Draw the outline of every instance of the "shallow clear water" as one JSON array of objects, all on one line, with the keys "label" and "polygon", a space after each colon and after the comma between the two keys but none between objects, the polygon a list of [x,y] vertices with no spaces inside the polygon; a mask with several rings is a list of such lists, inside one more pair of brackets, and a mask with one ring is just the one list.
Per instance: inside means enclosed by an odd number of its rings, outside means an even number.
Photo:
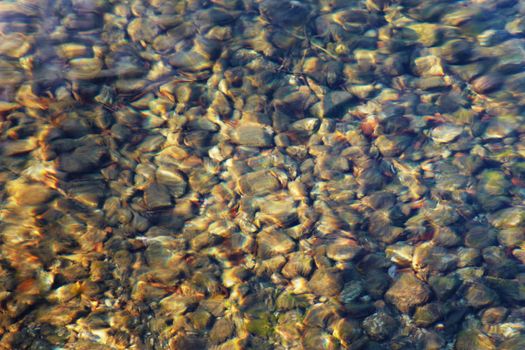
[{"label": "shallow clear water", "polygon": [[525,242],[525,26],[523,2],[509,0],[445,1],[385,1],[194,0],[182,1],[25,0],[0,2],[0,319],[0,349],[459,349],[525,349]]}]

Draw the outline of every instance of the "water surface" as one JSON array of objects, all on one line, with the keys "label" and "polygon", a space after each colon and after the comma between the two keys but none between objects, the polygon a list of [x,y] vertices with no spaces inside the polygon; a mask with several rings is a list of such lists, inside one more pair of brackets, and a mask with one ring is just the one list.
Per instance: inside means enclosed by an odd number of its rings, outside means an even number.
[{"label": "water surface", "polygon": [[1,349],[307,349],[525,349],[524,323],[525,281],[525,121],[525,9],[522,2],[509,0],[445,1],[387,1],[194,0],[182,1],[25,0],[0,2],[0,340]]}]

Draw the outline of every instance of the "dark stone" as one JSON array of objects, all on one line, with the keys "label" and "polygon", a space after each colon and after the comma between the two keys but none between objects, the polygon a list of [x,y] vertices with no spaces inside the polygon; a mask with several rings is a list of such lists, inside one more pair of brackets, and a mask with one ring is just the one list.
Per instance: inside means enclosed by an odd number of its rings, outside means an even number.
[{"label": "dark stone", "polygon": [[385,295],[386,300],[394,304],[402,313],[409,313],[413,307],[423,304],[429,300],[431,292],[429,287],[412,273],[403,273],[394,283]]}]

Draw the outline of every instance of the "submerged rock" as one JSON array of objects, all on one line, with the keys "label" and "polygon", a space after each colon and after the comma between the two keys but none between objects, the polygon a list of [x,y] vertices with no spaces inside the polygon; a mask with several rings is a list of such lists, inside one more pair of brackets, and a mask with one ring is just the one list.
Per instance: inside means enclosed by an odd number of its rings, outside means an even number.
[{"label": "submerged rock", "polygon": [[326,296],[328,297],[337,295],[341,291],[342,287],[342,276],[340,272],[332,268],[323,268],[321,269],[317,269],[312,276],[308,284],[311,289],[316,295],[321,296]]},{"label": "submerged rock", "polygon": [[314,115],[319,118],[337,118],[343,115],[348,107],[354,100],[354,96],[346,91],[333,91],[324,96],[322,100],[311,108]]},{"label": "submerged rock", "polygon": [[107,154],[106,150],[101,147],[96,147],[85,145],[87,146],[81,146],[77,148],[71,153],[60,156],[58,160],[58,166],[60,170],[69,173],[79,173],[88,172],[97,168],[103,161]]},{"label": "submerged rock", "polygon": [[447,124],[444,124],[432,129],[431,136],[434,141],[438,143],[448,143],[455,140],[463,131],[463,128],[459,126]]},{"label": "submerged rock", "polygon": [[169,193],[167,187],[162,186],[153,184],[146,189],[144,193],[144,199],[146,204],[150,209],[154,210],[163,208],[171,206],[171,201]]},{"label": "submerged rock", "polygon": [[454,349],[459,350],[468,350],[472,349],[487,350],[495,350],[496,347],[491,339],[486,335],[480,331],[476,329],[468,329],[460,332],[457,337],[454,345]]},{"label": "submerged rock", "polygon": [[395,330],[397,329],[398,325],[395,319],[391,316],[386,313],[382,312],[378,312],[366,318],[363,322],[363,327],[365,331],[372,339],[381,341],[392,337]]},{"label": "submerged rock", "polygon": [[0,1],[0,154],[0,322],[1,344],[7,349],[255,349],[510,349],[523,349],[523,325],[525,241],[525,154],[524,131],[525,76],[524,3],[514,0],[438,1],[254,0],[120,1],[88,0],[54,1]]},{"label": "submerged rock", "polygon": [[431,325],[438,320],[443,316],[443,312],[442,307],[440,303],[430,303],[416,308],[414,315],[414,320],[416,324],[421,327],[427,327]]},{"label": "submerged rock", "polygon": [[263,0],[259,6],[259,10],[264,17],[272,24],[278,25],[291,26],[297,25],[308,19],[309,14],[309,10],[307,5],[295,0],[286,0],[282,1],[276,0]]},{"label": "submerged rock", "polygon": [[269,147],[273,145],[273,141],[271,136],[268,132],[262,125],[249,123],[250,124],[244,124],[236,128],[233,138],[234,142],[244,146],[261,147]]},{"label": "submerged rock", "polygon": [[431,293],[429,288],[425,283],[421,281],[412,273],[402,273],[400,276],[388,290],[385,295],[386,300],[387,300],[396,306],[398,310],[404,313],[408,313],[416,306],[426,303],[430,298]]},{"label": "submerged rock", "polygon": [[499,116],[495,117],[490,120],[483,136],[487,139],[499,139],[503,138],[516,131],[520,124],[520,118],[515,116],[507,115],[505,116]]},{"label": "submerged rock", "polygon": [[521,349],[525,347],[525,336],[521,335],[518,335],[505,340],[499,345],[498,349],[503,350],[517,350]]},{"label": "submerged rock", "polygon": [[497,294],[492,290],[484,285],[480,283],[475,283],[468,287],[465,293],[465,297],[467,304],[473,307],[478,307],[476,308],[487,306],[493,304],[497,299]]}]

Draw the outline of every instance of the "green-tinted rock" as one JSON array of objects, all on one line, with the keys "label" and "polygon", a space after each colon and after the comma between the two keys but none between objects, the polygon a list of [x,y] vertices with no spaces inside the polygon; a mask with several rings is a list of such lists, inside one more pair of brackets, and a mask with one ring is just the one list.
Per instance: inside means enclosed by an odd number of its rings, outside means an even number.
[{"label": "green-tinted rock", "polygon": [[515,228],[500,229],[497,235],[498,242],[502,245],[509,248],[514,248],[520,246],[525,240],[525,230],[521,227],[513,227]]},{"label": "green-tinted rock", "polygon": [[510,33],[510,34],[517,35],[524,34],[525,32],[525,20],[522,16],[518,16],[517,18],[507,23],[505,27],[506,31]]},{"label": "green-tinted rock", "polygon": [[467,125],[472,123],[476,116],[476,112],[471,109],[463,108],[459,108],[453,115],[454,118],[456,122],[463,125],[467,124]]},{"label": "green-tinted rock", "polygon": [[414,321],[418,326],[423,327],[427,327],[439,320],[442,316],[443,311],[440,303],[430,303],[416,308],[414,316]]},{"label": "green-tinted rock", "polygon": [[460,332],[457,337],[454,346],[454,350],[495,350],[496,348],[492,340],[486,335],[480,331],[476,329],[468,329]]},{"label": "green-tinted rock", "polygon": [[486,270],[482,267],[464,267],[466,268],[461,268],[456,270],[456,273],[460,280],[464,282],[473,282],[477,281],[484,276]]},{"label": "green-tinted rock", "polygon": [[246,322],[246,327],[247,331],[255,335],[263,337],[268,337],[273,333],[274,329],[272,323],[274,323],[274,317],[267,313],[260,313],[257,318],[249,319]]},{"label": "green-tinted rock", "polygon": [[435,294],[440,300],[444,300],[451,296],[457,289],[461,283],[459,279],[455,276],[451,275],[445,276],[433,276],[429,278],[429,283],[432,289]]},{"label": "green-tinted rock", "polygon": [[508,228],[512,228],[525,225],[525,207],[519,206],[507,208],[490,215],[489,220],[492,225],[497,228],[501,229]]},{"label": "green-tinted rock", "polygon": [[307,299],[303,296],[299,295],[294,295],[286,292],[282,292],[277,298],[276,303],[278,310],[290,310],[298,308],[304,308],[308,307],[309,303]]},{"label": "green-tinted rock", "polygon": [[417,40],[423,45],[428,47],[436,45],[442,40],[443,34],[438,25],[431,23],[419,23],[408,26],[408,28],[414,31],[417,35]]},{"label": "green-tinted rock", "polygon": [[510,182],[506,179],[505,175],[502,171],[494,170],[485,170],[480,174],[479,190],[491,195],[495,196],[502,195],[506,193],[509,186],[510,186]]}]

